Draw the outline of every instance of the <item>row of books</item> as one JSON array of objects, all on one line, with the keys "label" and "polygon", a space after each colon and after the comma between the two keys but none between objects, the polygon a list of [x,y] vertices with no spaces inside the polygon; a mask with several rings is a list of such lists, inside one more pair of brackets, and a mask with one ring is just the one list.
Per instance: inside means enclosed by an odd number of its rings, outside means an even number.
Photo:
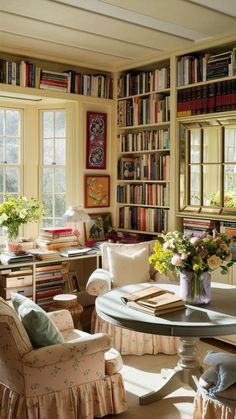
[{"label": "row of books", "polygon": [[113,98],[113,81],[110,76],[103,74],[85,74],[71,70],[63,72],[59,72],[43,69],[28,61],[22,60],[18,62],[12,61],[8,61],[4,59],[0,59],[0,83],[4,83],[13,85],[59,91],[99,97],[104,98]]},{"label": "row of books", "polygon": [[166,231],[168,231],[168,209],[153,208],[139,207],[133,207],[125,206],[120,208],[119,209],[119,228],[130,229],[134,230],[145,231],[155,233]]},{"label": "row of books", "polygon": [[67,275],[68,267],[66,263],[54,263],[50,262],[50,264],[44,264],[35,268],[36,293],[36,303],[44,308],[52,302],[52,298],[56,295],[65,292],[68,288]]},{"label": "row of books", "polygon": [[156,184],[149,184],[146,183],[142,184],[137,184],[117,185],[117,202],[119,203],[148,205],[161,206],[169,206],[170,198],[169,187],[168,183],[164,185]]},{"label": "row of books", "polygon": [[144,151],[148,151],[160,149],[169,149],[170,145],[170,133],[168,128],[166,129],[152,130],[146,131],[134,132],[118,135],[119,152],[129,152]]},{"label": "row of books", "polygon": [[36,241],[37,246],[40,248],[50,250],[57,250],[62,248],[69,247],[78,246],[79,244],[78,239],[72,232],[72,228],[62,227],[51,227],[53,228],[47,227],[49,228],[41,228],[41,230],[38,238]]},{"label": "row of books", "polygon": [[160,90],[165,89],[170,87],[170,67],[164,67],[160,69],[157,68],[151,71],[137,73],[137,72],[128,73],[118,78],[117,86],[118,90],[118,97],[125,97],[129,96],[142,94]]},{"label": "row of books", "polygon": [[232,50],[219,53],[208,53],[197,55],[189,55],[183,56],[178,60],[177,69],[177,76],[178,86],[187,85],[193,83],[202,82],[216,78],[232,76],[236,74],[235,57],[236,52],[236,48],[233,48]]},{"label": "row of books", "polygon": [[118,161],[118,180],[153,180],[168,181],[170,174],[170,155],[160,155],[157,151],[156,153],[144,154],[140,156],[134,157],[121,157]]},{"label": "row of books", "polygon": [[184,235],[189,236],[201,237],[208,233],[212,233],[215,228],[218,231],[220,231],[220,222],[215,220],[201,219],[188,218],[184,218],[183,221],[183,231]]},{"label": "row of books", "polygon": [[177,116],[187,116],[199,114],[228,111],[236,109],[236,78],[231,80],[223,81],[222,82],[210,83],[207,85],[203,85],[190,88],[183,89],[178,91]]},{"label": "row of books", "polygon": [[118,101],[118,111],[117,115],[118,117],[117,121],[118,127],[134,126],[141,125],[158,123],[162,122],[166,122],[170,120],[170,99],[169,95],[155,93],[145,97],[135,97],[131,99],[121,100]]}]

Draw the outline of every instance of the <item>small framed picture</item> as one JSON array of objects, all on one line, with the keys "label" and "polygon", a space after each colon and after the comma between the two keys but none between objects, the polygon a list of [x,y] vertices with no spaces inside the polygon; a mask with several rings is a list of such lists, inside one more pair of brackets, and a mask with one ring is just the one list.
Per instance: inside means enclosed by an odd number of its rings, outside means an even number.
[{"label": "small framed picture", "polygon": [[90,208],[109,207],[110,203],[110,175],[85,175],[84,185],[85,203],[85,208]]},{"label": "small framed picture", "polygon": [[105,113],[91,112],[87,112],[87,127],[86,150],[86,169],[106,169],[106,146],[107,124],[107,116]]},{"label": "small framed picture", "polygon": [[119,178],[125,180],[132,180],[134,179],[135,169],[135,158],[131,157],[122,157],[119,162],[120,170],[120,174]]},{"label": "small framed picture", "polygon": [[105,240],[105,236],[106,234],[112,226],[111,215],[111,213],[96,213],[92,214],[88,214],[90,215],[90,219],[88,222],[84,223],[84,230],[85,242],[92,242],[103,241]]}]

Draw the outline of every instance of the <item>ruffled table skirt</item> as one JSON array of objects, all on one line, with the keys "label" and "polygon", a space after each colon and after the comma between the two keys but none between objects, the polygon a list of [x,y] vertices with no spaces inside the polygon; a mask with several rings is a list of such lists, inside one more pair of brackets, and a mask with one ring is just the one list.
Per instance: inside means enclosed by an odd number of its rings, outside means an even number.
[{"label": "ruffled table skirt", "polygon": [[123,355],[127,355],[129,354],[133,355],[154,354],[162,353],[167,354],[176,354],[179,346],[179,338],[175,337],[150,334],[138,332],[119,327],[105,321],[100,318],[94,310],[91,321],[91,332],[94,333],[102,332],[103,333],[107,333],[111,339],[112,346]]}]

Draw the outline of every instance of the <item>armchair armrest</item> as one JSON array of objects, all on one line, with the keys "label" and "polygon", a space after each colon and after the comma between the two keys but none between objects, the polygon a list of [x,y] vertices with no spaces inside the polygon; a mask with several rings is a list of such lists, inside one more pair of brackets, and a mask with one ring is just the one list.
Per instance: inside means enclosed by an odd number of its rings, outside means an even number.
[{"label": "armchair armrest", "polygon": [[71,314],[68,310],[64,309],[59,309],[59,310],[51,312],[47,312],[47,316],[50,318],[60,331],[62,331],[70,329],[74,329],[74,325],[73,320]]},{"label": "armchair armrest", "polygon": [[81,358],[88,355],[107,351],[111,347],[110,340],[109,336],[105,334],[101,333],[96,334],[87,336],[83,338],[80,338],[76,341],[53,345],[33,350],[23,356],[22,361],[26,366],[34,368],[39,368],[64,362],[68,361],[72,359],[76,359]]},{"label": "armchair armrest", "polygon": [[107,271],[103,269],[99,268],[94,271],[89,278],[87,283],[86,286],[86,290],[88,294],[97,296],[103,294],[107,292],[111,289],[111,284],[110,273]]}]

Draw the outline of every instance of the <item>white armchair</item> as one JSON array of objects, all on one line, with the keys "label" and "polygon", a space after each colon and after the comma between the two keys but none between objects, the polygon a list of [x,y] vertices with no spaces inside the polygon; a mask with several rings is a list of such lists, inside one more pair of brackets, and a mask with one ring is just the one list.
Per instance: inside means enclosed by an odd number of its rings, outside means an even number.
[{"label": "white armchair", "polygon": [[[158,281],[159,277],[149,263],[148,258],[152,251],[155,240],[134,244],[104,243],[101,250],[102,254],[102,268],[94,270],[87,283],[86,289],[89,294],[97,296],[109,291],[112,288],[124,285],[128,283],[136,283],[154,281]],[[92,317],[91,329],[92,333],[102,332],[107,333],[110,337],[112,342],[112,346],[118,350],[121,354],[134,354],[138,355],[163,353],[168,354],[174,354],[177,352],[179,340],[175,337],[164,336],[141,333],[129,330],[115,326],[101,319],[94,310]],[[170,278],[161,278],[161,283],[165,280],[169,282]]]}]

